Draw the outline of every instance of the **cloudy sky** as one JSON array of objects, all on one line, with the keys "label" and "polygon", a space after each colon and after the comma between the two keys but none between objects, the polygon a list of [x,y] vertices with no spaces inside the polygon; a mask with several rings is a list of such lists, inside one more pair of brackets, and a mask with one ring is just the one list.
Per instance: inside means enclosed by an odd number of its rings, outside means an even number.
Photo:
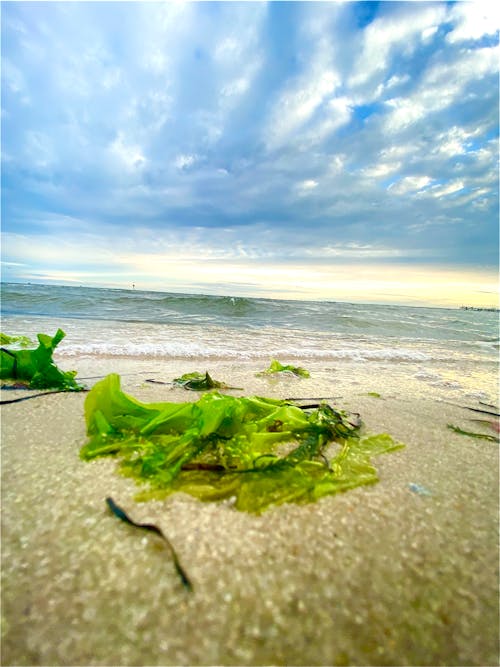
[{"label": "cloudy sky", "polygon": [[498,113],[499,15],[494,2],[489,2],[48,2],[2,2],[2,280],[135,287],[168,291],[415,304],[495,304],[498,254]]}]

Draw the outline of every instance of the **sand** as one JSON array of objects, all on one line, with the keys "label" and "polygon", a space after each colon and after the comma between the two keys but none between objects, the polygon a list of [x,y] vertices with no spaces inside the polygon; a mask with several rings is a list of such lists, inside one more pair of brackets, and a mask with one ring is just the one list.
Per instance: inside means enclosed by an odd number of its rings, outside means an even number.
[{"label": "sand", "polygon": [[[84,394],[58,394],[2,406],[2,665],[498,665],[498,628],[498,444],[454,434],[446,426],[449,422],[477,432],[486,428],[467,420],[479,416],[451,404],[478,406],[478,398],[494,399],[494,381],[486,387],[474,368],[465,369],[461,383],[448,379],[445,371],[427,375],[416,366],[339,363],[329,368],[303,363],[313,372],[310,380],[255,378],[262,365],[248,362],[242,366],[222,361],[208,367],[213,376],[244,387],[240,394],[285,397],[338,396],[337,405],[362,414],[367,432],[387,432],[407,445],[404,449],[376,458],[380,482],[306,505],[282,505],[257,516],[237,512],[229,503],[202,503],[181,493],[161,502],[135,503],[136,485],[117,474],[113,459],[82,462],[77,453],[86,440],[83,412]],[[198,394],[143,382],[146,377],[168,380],[185,371],[204,370],[206,364],[141,360],[82,358],[69,363],[82,377],[117,370],[123,373],[123,388],[142,400],[194,400]],[[182,587],[161,539],[118,522],[106,508],[104,497],[111,496],[138,521],[154,521],[167,533],[195,587],[191,594]],[[2,391],[3,400],[26,394]]]}]

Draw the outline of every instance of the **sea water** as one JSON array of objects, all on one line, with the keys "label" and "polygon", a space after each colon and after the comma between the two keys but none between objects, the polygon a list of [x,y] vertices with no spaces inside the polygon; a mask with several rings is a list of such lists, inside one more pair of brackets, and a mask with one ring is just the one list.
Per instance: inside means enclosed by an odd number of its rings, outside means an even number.
[{"label": "sea water", "polygon": [[404,361],[465,359],[487,364],[495,361],[498,353],[498,313],[486,311],[315,301],[282,300],[190,294],[180,294],[134,290],[2,283],[2,327],[6,332],[33,335],[42,330],[48,333],[62,327],[68,335],[60,349],[61,354],[141,355],[162,357],[257,358],[279,355],[294,359],[301,358]]},{"label": "sea water", "polygon": [[472,378],[468,386],[489,397],[495,393],[499,340],[498,313],[488,311],[315,301],[282,300],[210,295],[165,293],[155,291],[2,283],[2,331],[9,334],[23,334],[35,339],[38,332],[54,334],[59,326],[66,332],[66,337],[58,347],[57,358],[71,360],[84,357],[115,359],[122,357],[161,360],[202,360],[206,364],[226,361],[253,362],[264,367],[271,358],[298,365],[358,364],[365,374],[380,370],[388,374],[406,367],[407,373],[426,382],[451,387],[460,385],[466,375]]}]

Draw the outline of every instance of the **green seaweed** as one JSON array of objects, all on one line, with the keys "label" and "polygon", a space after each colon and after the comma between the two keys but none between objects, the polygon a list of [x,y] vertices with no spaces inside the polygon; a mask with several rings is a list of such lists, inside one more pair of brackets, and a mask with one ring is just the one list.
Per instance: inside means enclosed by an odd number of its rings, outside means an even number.
[{"label": "green seaweed", "polygon": [[[19,350],[2,347],[0,351],[0,378],[4,380],[15,380],[23,382],[30,388],[41,389],[59,389],[67,391],[78,391],[84,389],[75,381],[76,371],[62,371],[53,363],[52,354],[59,343],[66,334],[59,328],[53,337],[41,333],[37,336],[39,344],[36,349],[23,349]],[[12,337],[11,338],[23,339],[26,337]]]},{"label": "green seaweed", "polygon": [[373,391],[371,392],[367,392],[367,396],[375,398],[381,398],[381,394],[377,392]]},{"label": "green seaweed", "polygon": [[493,442],[499,442],[499,437],[488,434],[466,431],[457,426],[451,424],[447,424],[448,428],[459,434],[467,436],[474,438],[483,439]]},{"label": "green seaweed", "polygon": [[216,388],[229,388],[225,383],[212,379],[208,372],[202,373],[194,371],[196,372],[187,373],[178,378],[173,379],[174,384],[189,390],[200,391],[208,390]]},{"label": "green seaweed", "polygon": [[25,348],[29,346],[34,344],[32,340],[28,337],[23,335],[18,335],[10,336],[0,331],[0,345],[18,345],[22,348]]},{"label": "green seaweed", "polygon": [[[378,481],[377,473],[371,462],[373,456],[403,447],[388,435],[361,436],[357,422],[352,423],[348,414],[323,403],[314,409],[306,410],[282,400],[257,397],[233,397],[214,392],[204,394],[198,401],[181,403],[143,403],[121,391],[119,375],[111,374],[94,386],[85,400],[85,413],[89,440],[80,453],[82,459],[89,460],[99,456],[114,455],[120,457],[120,472],[148,486],[136,498],[142,500],[165,497],[176,491],[186,492],[202,500],[233,499],[236,509],[259,513],[273,504],[289,502],[312,502],[323,496]],[[332,453],[329,444],[337,441],[339,451]]]},{"label": "green seaweed", "polygon": [[256,374],[261,376],[266,375],[274,374],[284,372],[288,372],[300,377],[309,378],[311,373],[305,369],[300,367],[296,367],[291,365],[282,365],[278,360],[272,359],[269,368]]}]

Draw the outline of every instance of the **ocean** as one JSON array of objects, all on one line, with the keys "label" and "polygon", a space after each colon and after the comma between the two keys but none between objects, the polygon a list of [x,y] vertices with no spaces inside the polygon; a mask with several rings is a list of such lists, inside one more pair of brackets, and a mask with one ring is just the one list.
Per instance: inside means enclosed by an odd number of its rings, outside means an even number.
[{"label": "ocean", "polygon": [[483,383],[489,385],[484,395],[495,392],[499,342],[498,313],[488,311],[314,301],[280,300],[241,297],[167,293],[137,290],[2,283],[2,331],[9,334],[24,334],[34,338],[38,332],[53,334],[59,326],[67,333],[57,352],[58,359],[120,357],[166,360],[202,360],[206,364],[224,361],[254,362],[262,366],[272,358],[297,365],[354,363],[362,366],[365,373],[383,363],[385,372],[406,366],[412,376],[435,383],[444,382],[450,387],[461,384],[467,375],[476,379],[467,386],[481,392]]},{"label": "ocean", "polygon": [[171,357],[259,358],[280,355],[296,360],[306,356],[321,359],[333,359],[405,361],[463,359],[486,363],[494,361],[498,353],[498,312],[315,301],[279,300],[240,297],[166,293],[149,291],[4,283],[2,287],[2,327],[12,332],[33,335],[42,330],[49,332],[60,326],[69,334],[60,353],[67,355],[81,354]]}]

